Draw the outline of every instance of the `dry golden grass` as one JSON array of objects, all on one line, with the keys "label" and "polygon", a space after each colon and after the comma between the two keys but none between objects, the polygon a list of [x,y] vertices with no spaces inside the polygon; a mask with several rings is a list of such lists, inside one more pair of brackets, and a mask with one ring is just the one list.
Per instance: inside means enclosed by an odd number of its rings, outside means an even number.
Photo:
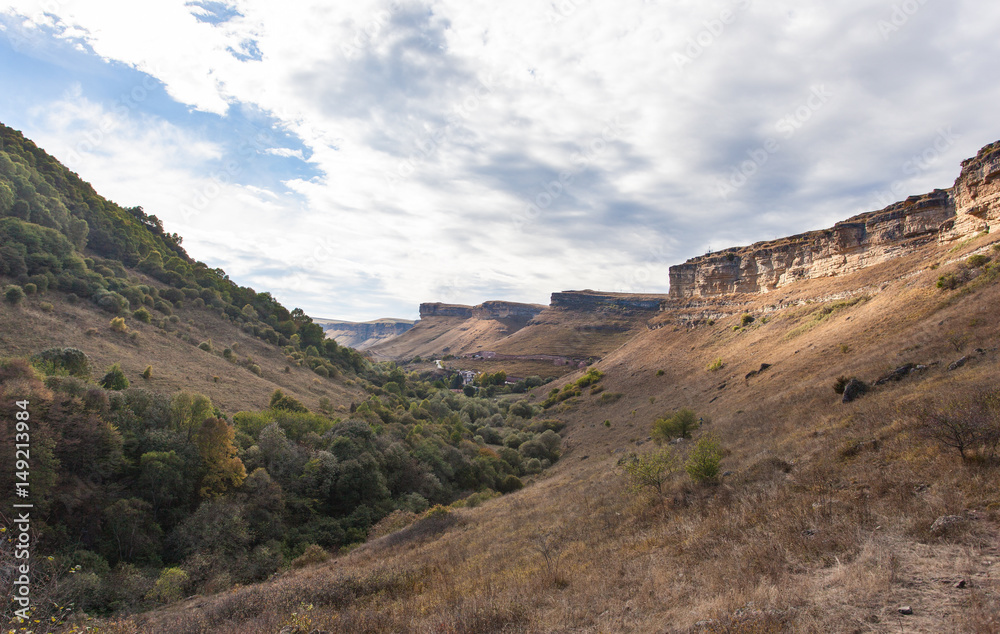
[{"label": "dry golden grass", "polygon": [[[329,397],[338,413],[347,414],[352,400],[364,399],[361,389],[345,385],[343,379],[332,380],[320,377],[306,368],[289,365],[282,350],[247,334],[212,311],[188,306],[173,311],[179,320],[164,330],[154,325],[164,315],[154,311],[154,323],[150,325],[126,316],[128,333],[113,332],[109,325],[111,315],[85,300],[70,304],[61,293],[52,292],[27,298],[20,306],[11,307],[5,303],[0,307],[0,357],[28,356],[54,346],[79,348],[89,356],[93,374],[99,378],[112,363],[120,363],[132,385],[168,394],[182,390],[206,394],[224,412],[231,413],[246,409],[265,409],[274,389],[281,388],[317,412],[320,397]],[[240,360],[250,355],[262,369],[262,377],[221,357],[222,350],[236,343],[235,357]],[[208,340],[213,341],[214,353],[198,349],[198,344]],[[140,376],[147,365],[152,365],[152,379],[144,380]],[[47,311],[40,306],[46,302],[53,304],[55,310]]]},{"label": "dry golden grass", "polygon": [[[823,305],[791,305],[767,312],[770,320],[734,332],[744,309],[762,315],[774,297],[743,299],[731,316],[692,329],[680,324],[643,332],[600,362],[605,391],[624,394],[618,401],[602,406],[590,392],[548,412],[566,421],[563,459],[519,492],[451,513],[449,520],[420,529],[421,521],[374,540],[330,562],[283,575],[264,584],[185,602],[109,625],[107,632],[274,632],[287,625],[309,623],[300,631],[366,632],[995,632],[1000,622],[1000,549],[1000,467],[990,460],[965,462],[921,433],[919,409],[997,389],[1000,286],[985,287],[948,303],[933,285],[939,272],[924,269],[927,260],[955,255],[928,249],[917,259],[839,280],[818,280],[782,291],[782,299],[834,295],[861,281],[877,289],[867,301],[843,308],[795,337],[786,336]],[[695,485],[678,471],[661,496],[630,494],[616,464],[624,454],[647,451],[651,421],[681,406],[694,408],[727,448],[721,483]],[[830,386],[840,374],[871,380],[908,361],[929,366],[897,383],[888,383],[854,403],[842,404]],[[949,514],[965,518],[946,532],[932,530],[934,520]],[[726,367],[706,373],[706,363],[721,356]],[[949,372],[949,363],[971,353],[965,367]],[[773,364],[759,375],[744,379],[763,362]]]}]

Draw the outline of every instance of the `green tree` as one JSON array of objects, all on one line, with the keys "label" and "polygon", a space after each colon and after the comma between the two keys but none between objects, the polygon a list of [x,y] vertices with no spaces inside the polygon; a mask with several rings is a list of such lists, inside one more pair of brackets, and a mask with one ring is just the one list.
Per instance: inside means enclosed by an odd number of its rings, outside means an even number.
[{"label": "green tree", "polygon": [[720,463],[723,457],[723,451],[719,442],[713,434],[707,434],[699,439],[685,466],[688,475],[696,482],[705,481],[715,481],[720,471]]},{"label": "green tree", "polygon": [[100,381],[100,385],[106,389],[110,390],[119,391],[127,389],[130,384],[119,364],[115,362]]},{"label": "green tree", "polygon": [[622,471],[626,478],[630,490],[636,492],[646,488],[652,488],[662,495],[663,484],[668,480],[677,467],[677,458],[669,448],[661,448],[650,453],[630,456],[621,462]]},{"label": "green tree", "polygon": [[25,294],[22,288],[16,285],[8,285],[4,291],[4,297],[7,303],[14,307],[19,304],[25,299]]},{"label": "green tree", "polygon": [[205,395],[182,392],[174,396],[171,402],[171,424],[176,431],[180,432],[190,441],[205,420],[215,412],[210,400]]},{"label": "green tree", "polygon": [[666,442],[674,438],[691,438],[691,432],[700,427],[700,420],[694,412],[686,407],[668,416],[654,421],[651,434],[654,440],[659,443]]},{"label": "green tree", "polygon": [[171,567],[162,570],[153,588],[146,597],[156,602],[167,603],[180,600],[184,595],[189,582],[189,576],[183,569],[176,567]]},{"label": "green tree", "polygon": [[214,498],[220,496],[229,489],[239,487],[247,476],[244,465],[237,455],[237,451],[233,444],[234,429],[223,420],[212,417],[203,420],[197,438],[197,444],[204,474],[199,489],[199,495],[203,498]]}]

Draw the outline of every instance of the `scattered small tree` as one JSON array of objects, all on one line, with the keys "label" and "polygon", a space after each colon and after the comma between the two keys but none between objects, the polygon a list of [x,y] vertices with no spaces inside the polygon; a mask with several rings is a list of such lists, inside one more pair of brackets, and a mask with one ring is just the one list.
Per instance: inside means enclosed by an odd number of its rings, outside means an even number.
[{"label": "scattered small tree", "polygon": [[12,306],[18,305],[25,299],[25,294],[22,288],[16,285],[9,285],[4,291],[4,297],[6,302]]},{"label": "scattered small tree", "polygon": [[130,384],[119,364],[115,362],[100,381],[100,385],[106,389],[111,390],[119,391],[127,389]]},{"label": "scattered small tree", "polygon": [[700,420],[694,411],[687,408],[682,409],[654,422],[652,428],[652,436],[655,441],[660,443],[669,441],[675,438],[690,438],[692,432],[700,426]]},{"label": "scattered small tree", "polygon": [[147,324],[151,323],[152,316],[146,308],[142,307],[133,312],[133,317],[139,321]]},{"label": "scattered small tree", "polygon": [[713,481],[717,478],[720,471],[720,465],[723,453],[720,443],[712,434],[707,434],[699,439],[686,464],[685,469],[690,477],[696,482],[707,481]]},{"label": "scattered small tree", "polygon": [[622,460],[620,465],[627,480],[629,489],[635,492],[647,488],[653,488],[662,496],[662,486],[670,477],[677,468],[677,458],[669,448],[662,448],[653,452],[641,455],[634,455]]},{"label": "scattered small tree", "polygon": [[152,373],[152,367],[151,365],[147,365],[141,375],[143,379],[147,380],[151,379]]}]

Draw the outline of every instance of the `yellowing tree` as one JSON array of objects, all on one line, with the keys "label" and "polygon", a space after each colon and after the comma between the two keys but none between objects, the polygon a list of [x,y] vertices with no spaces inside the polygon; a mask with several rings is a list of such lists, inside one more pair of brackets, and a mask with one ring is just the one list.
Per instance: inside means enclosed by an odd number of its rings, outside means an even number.
[{"label": "yellowing tree", "polygon": [[228,489],[238,487],[247,477],[245,467],[237,455],[237,451],[233,444],[234,429],[223,420],[212,417],[204,420],[198,433],[197,444],[204,472],[199,489],[199,495],[204,498],[218,497]]}]

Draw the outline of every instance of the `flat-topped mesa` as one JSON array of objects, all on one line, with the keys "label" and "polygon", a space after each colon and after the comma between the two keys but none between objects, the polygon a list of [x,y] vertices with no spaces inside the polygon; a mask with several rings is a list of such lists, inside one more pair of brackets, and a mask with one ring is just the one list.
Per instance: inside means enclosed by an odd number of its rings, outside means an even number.
[{"label": "flat-topped mesa", "polygon": [[519,319],[530,320],[547,308],[543,305],[521,303],[498,300],[494,300],[485,302],[473,308],[473,316],[482,319],[492,319],[496,320],[505,319]]},{"label": "flat-topped mesa", "polygon": [[962,161],[962,170],[952,190],[956,209],[955,223],[949,223],[943,227],[942,236],[944,240],[958,239],[981,231],[988,230],[1000,223],[1000,140],[981,149],[976,157]]},{"label": "flat-topped mesa", "polygon": [[552,293],[550,307],[572,310],[593,311],[601,310],[658,312],[663,301],[669,298],[665,295],[616,293],[597,292],[589,289],[580,291],[568,291]]},{"label": "flat-topped mesa", "polygon": [[421,319],[425,319],[429,317],[452,317],[471,318],[473,315],[473,307],[465,305],[438,303],[422,303],[419,307],[419,314]]},{"label": "flat-topped mesa", "polygon": [[419,310],[421,319],[432,317],[457,317],[467,319],[471,318],[496,320],[505,319],[530,319],[542,312],[546,307],[542,305],[521,303],[498,300],[492,300],[476,306],[438,303],[424,303],[420,305]]}]

